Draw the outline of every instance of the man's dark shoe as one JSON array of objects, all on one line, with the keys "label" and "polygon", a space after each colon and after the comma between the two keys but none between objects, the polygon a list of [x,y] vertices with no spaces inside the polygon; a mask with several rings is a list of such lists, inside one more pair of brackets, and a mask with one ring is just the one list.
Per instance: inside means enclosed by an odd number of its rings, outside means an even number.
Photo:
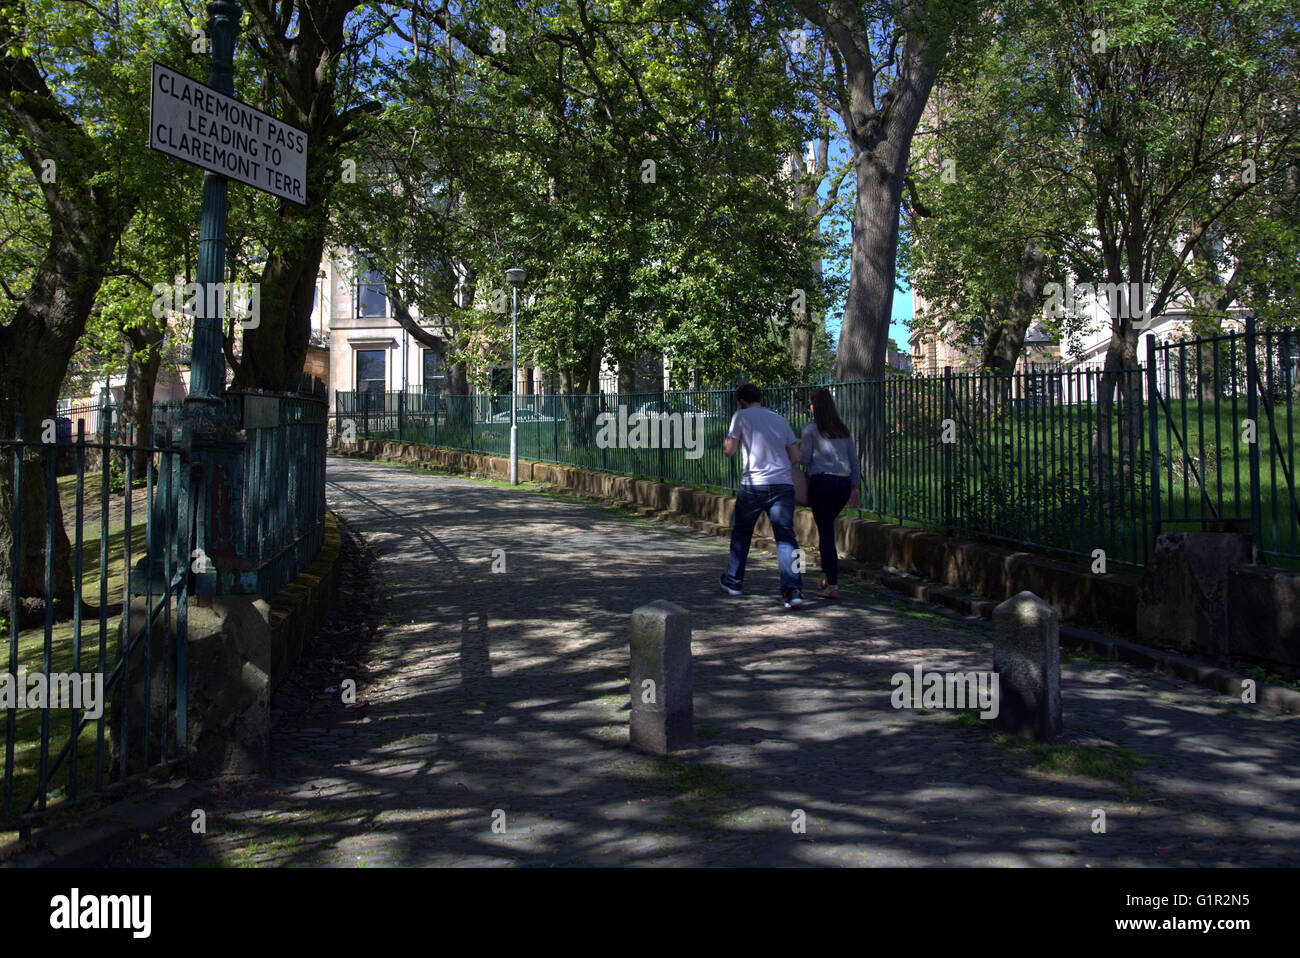
[{"label": "man's dark shoe", "polygon": [[793,609],[801,607],[804,603],[801,591],[796,589],[793,589],[784,591],[784,607],[787,609]]},{"label": "man's dark shoe", "polygon": [[720,577],[720,585],[725,592],[732,596],[739,596],[743,595],[743,591],[738,588],[730,586],[727,584],[724,577]]}]

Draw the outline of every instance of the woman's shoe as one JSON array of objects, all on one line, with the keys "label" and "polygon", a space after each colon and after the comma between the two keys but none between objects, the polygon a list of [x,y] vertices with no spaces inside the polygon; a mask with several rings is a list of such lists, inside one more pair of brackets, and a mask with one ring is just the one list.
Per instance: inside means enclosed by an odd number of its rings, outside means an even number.
[{"label": "woman's shoe", "polygon": [[839,591],[837,586],[828,585],[823,578],[822,584],[817,594],[823,598],[835,600],[839,599]]}]

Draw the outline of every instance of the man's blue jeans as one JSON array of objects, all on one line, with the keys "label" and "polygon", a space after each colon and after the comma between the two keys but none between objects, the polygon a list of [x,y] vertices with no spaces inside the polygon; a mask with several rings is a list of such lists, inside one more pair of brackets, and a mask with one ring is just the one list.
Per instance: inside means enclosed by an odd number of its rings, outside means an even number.
[{"label": "man's blue jeans", "polygon": [[802,590],[802,577],[794,568],[795,562],[794,554],[798,548],[793,526],[793,518],[795,507],[793,484],[774,484],[770,485],[741,485],[734,507],[729,566],[722,580],[730,587],[739,589],[742,585],[754,528],[760,514],[767,513],[777,544],[782,593],[791,589]]}]

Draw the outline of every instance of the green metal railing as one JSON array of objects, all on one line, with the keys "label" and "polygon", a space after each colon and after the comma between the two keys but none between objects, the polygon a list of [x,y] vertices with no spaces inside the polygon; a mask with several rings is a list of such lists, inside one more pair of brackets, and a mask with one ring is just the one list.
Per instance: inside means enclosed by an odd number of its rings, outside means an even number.
[{"label": "green metal railing", "polygon": [[[313,395],[226,391],[227,410],[244,433],[236,467],[214,496],[213,478],[193,454],[180,427],[182,402],[156,404],[149,434],[137,439],[131,426],[113,423],[108,409],[96,440],[87,435],[85,419],[75,422],[75,436],[43,443],[44,429],[26,437],[21,416],[15,438],[0,440],[0,459],[12,472],[14,486],[8,608],[0,611],[7,643],[5,678],[12,690],[20,673],[44,683],[79,675],[104,683],[103,713],[88,718],[84,699],[71,706],[49,700],[13,702],[4,715],[3,789],[0,793],[0,826],[18,823],[51,804],[101,790],[109,782],[186,757],[188,690],[186,647],[188,603],[206,574],[216,572],[218,591],[274,595],[314,558],[323,540],[327,409],[323,390]],[[207,570],[191,546],[204,544],[201,504],[222,500],[230,505],[219,514],[233,534],[233,556]],[[32,535],[44,538],[42,580],[33,579],[32,558],[21,559]],[[24,485],[40,483],[43,516],[24,515]],[[23,599],[41,594],[40,623],[27,612]],[[60,553],[61,531],[70,543],[69,555]],[[70,579],[72,592],[64,595],[57,584]]]},{"label": "green metal railing", "polygon": [[[323,398],[227,391],[227,404],[245,407],[238,421],[243,421],[247,444],[243,458],[242,487],[252,493],[243,497],[239,526],[243,538],[238,547],[251,568],[248,590],[272,597],[315,557],[323,541],[325,522],[325,484],[327,407]],[[252,420],[246,412],[250,398],[276,410],[273,420]]]},{"label": "green metal railing", "polygon": [[[274,595],[311,561],[323,541],[325,505],[325,460],[328,413],[323,389],[314,395],[272,393],[256,390],[227,390],[223,395],[232,420],[242,426],[245,439],[238,484],[239,490],[258,494],[239,494],[233,522],[236,532],[234,568],[223,574],[222,590]],[[179,435],[183,401],[154,404],[154,429]]]},{"label": "green metal railing", "polygon": [[[101,790],[108,781],[153,768],[182,756],[186,748],[187,667],[185,649],[188,584],[188,522],[174,513],[183,452],[164,435],[136,443],[129,427],[101,430],[100,442],[88,441],[83,421],[71,446],[25,438],[22,417],[18,417],[16,437],[0,441],[14,486],[6,632],[8,689],[14,694],[19,684],[45,688],[41,699],[14,696],[6,710],[0,823],[14,822],[27,813],[44,811],[49,803]],[[33,590],[21,577],[26,535],[38,528],[44,534],[41,624],[35,624],[20,599]],[[41,484],[44,516],[35,521],[23,515],[24,487],[33,481]],[[62,511],[71,550],[62,569],[56,545]],[[61,481],[56,478],[56,459],[71,452],[75,469]],[[123,487],[114,489],[109,460],[121,456]],[[98,459],[97,490],[87,489],[87,464]],[[61,599],[56,581],[70,571],[71,594]],[[132,474],[136,454],[144,455],[147,466],[143,477]],[[58,605],[70,599],[72,616],[56,615]],[[93,703],[95,683],[102,683],[103,697]],[[96,513],[87,536],[86,510]],[[124,435],[122,444],[109,439],[115,432]],[[69,698],[55,702],[56,687]],[[161,516],[165,528],[155,529],[155,516]]]},{"label": "green metal railing", "polygon": [[[985,371],[894,377],[878,381],[827,384],[857,440],[864,462],[860,515],[1016,546],[1027,546],[1095,563],[1102,553],[1108,566],[1145,566],[1160,531],[1237,530],[1251,534],[1258,560],[1300,561],[1300,520],[1295,483],[1298,334],[1293,328],[1256,331],[1251,320],[1245,332],[1160,345],[1147,338],[1147,364],[1115,371],[1039,366],[1004,376]],[[594,395],[518,395],[520,457],[729,492],[738,488],[737,461],[724,456],[721,447],[736,405],[730,389]],[[337,392],[331,426],[336,438],[383,438],[501,456],[509,455],[510,396]],[[687,449],[675,431],[668,448],[611,446],[600,442],[604,414],[618,418],[620,407],[629,420],[636,412],[660,421],[675,414],[696,416],[703,448]],[[764,404],[787,417],[797,435],[808,420],[810,386],[764,388]],[[1254,441],[1242,433],[1246,417],[1255,422]]]},{"label": "green metal railing", "polygon": [[1151,508],[1158,529],[1194,527],[1250,532],[1256,560],[1300,558],[1300,505],[1297,487],[1296,449],[1300,427],[1295,414],[1300,395],[1300,330],[1289,328],[1257,330],[1251,320],[1243,331],[1154,347],[1155,362],[1148,364],[1148,394],[1156,397],[1149,410],[1152,469],[1162,480],[1151,487]]}]

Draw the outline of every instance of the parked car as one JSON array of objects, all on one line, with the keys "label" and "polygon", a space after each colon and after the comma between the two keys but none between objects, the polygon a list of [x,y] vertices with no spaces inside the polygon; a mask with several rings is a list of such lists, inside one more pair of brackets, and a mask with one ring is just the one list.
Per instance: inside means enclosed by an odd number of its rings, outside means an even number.
[{"label": "parked car", "polygon": [[658,418],[677,413],[708,419],[715,419],[720,418],[719,414],[705,410],[692,402],[684,401],[651,400],[642,404],[634,414],[646,418]]}]

